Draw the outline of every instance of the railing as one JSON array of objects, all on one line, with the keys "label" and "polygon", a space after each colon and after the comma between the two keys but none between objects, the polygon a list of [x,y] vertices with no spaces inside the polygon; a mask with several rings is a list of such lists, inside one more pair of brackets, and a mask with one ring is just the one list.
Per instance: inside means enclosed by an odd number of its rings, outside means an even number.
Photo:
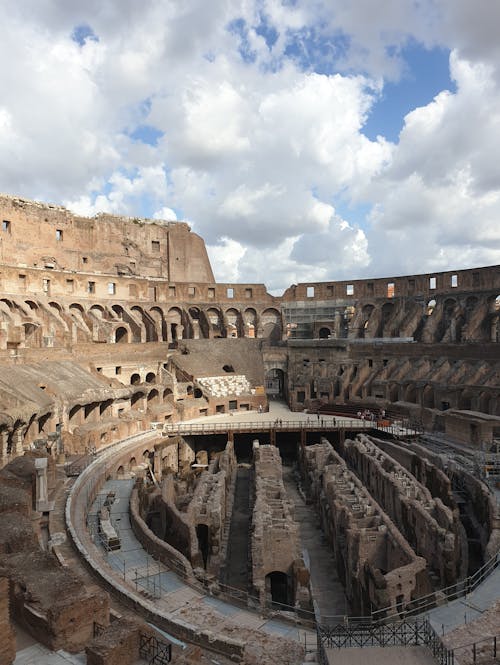
[{"label": "railing", "polygon": [[467,660],[469,661],[472,656],[472,663],[477,663],[479,659],[488,658],[498,659],[498,636],[489,636],[483,639],[454,648],[452,650],[454,657],[457,652],[465,650],[467,651]]},{"label": "railing", "polygon": [[439,665],[452,665],[454,661],[453,652],[445,647],[441,639],[434,630],[427,619],[417,619],[412,621],[404,620],[396,624],[339,624],[327,627],[322,625],[317,625],[317,635],[318,653],[321,663],[325,665],[329,663],[326,649],[400,646],[426,646],[431,650],[434,658]]},{"label": "railing", "polygon": [[172,647],[170,643],[165,643],[159,640],[153,635],[141,633],[139,639],[139,655],[147,661],[150,665],[165,665],[171,661]]},{"label": "railing", "polygon": [[209,423],[193,423],[165,424],[162,430],[164,434],[182,435],[199,434],[206,434],[231,431],[252,432],[257,433],[266,430],[296,431],[307,430],[333,431],[331,429],[348,429],[368,431],[378,429],[398,435],[402,433],[413,434],[419,434],[419,429],[402,424],[393,424],[384,426],[378,425],[376,421],[364,421],[356,419],[340,419],[326,416],[320,419],[312,418],[297,421],[277,419],[273,421],[262,419],[262,421],[234,422],[229,421]]}]

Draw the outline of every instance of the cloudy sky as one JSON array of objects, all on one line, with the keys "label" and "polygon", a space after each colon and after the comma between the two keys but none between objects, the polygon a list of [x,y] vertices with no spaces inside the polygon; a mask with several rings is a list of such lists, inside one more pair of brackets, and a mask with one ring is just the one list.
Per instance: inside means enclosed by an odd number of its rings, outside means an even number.
[{"label": "cloudy sky", "polygon": [[3,29],[0,50],[0,192],[61,204],[85,216],[101,211],[137,216],[187,220],[206,240],[217,281],[263,282],[276,293],[296,282],[409,274],[500,263],[500,2],[493,0],[85,0],[0,0]]}]

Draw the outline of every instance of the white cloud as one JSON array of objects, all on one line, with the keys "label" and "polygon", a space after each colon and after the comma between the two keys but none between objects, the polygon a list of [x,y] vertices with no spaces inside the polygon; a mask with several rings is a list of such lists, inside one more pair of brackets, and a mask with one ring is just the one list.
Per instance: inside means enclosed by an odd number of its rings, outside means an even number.
[{"label": "white cloud", "polygon": [[[297,2],[198,0],[170,3],[90,0],[86,3],[21,0],[6,0],[0,55],[0,84],[4,93],[0,107],[0,190],[66,204],[77,212],[91,215],[100,210],[135,216],[150,215],[172,219],[182,214],[207,241],[218,279],[266,282],[273,289],[284,288],[291,282],[454,267],[500,261],[499,248],[500,116],[498,27],[500,4],[486,0],[423,0],[337,1],[301,0]],[[449,67],[457,92],[442,91],[431,103],[408,114],[397,146],[383,139],[369,140],[361,130],[387,79],[396,82],[404,69],[403,50],[411,41],[453,49]],[[138,125],[151,125],[164,133],[154,146],[130,138]],[[80,46],[70,38],[76,26],[88,24],[97,38]],[[366,221],[337,211],[358,209],[373,209]],[[276,38],[270,49],[262,33],[262,17]],[[319,54],[320,74],[303,54]]]}]

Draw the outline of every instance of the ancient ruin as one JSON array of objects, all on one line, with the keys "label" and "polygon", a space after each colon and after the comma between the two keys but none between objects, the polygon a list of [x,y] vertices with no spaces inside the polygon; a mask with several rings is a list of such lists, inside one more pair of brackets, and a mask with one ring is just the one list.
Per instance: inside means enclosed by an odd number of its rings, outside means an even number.
[{"label": "ancient ruin", "polygon": [[[313,506],[345,595],[345,615],[402,616],[417,610],[420,597],[429,593],[437,604],[442,588],[459,586],[498,550],[500,521],[487,480],[496,476],[500,426],[500,266],[411,276],[292,285],[279,297],[270,295],[263,284],[216,284],[203,240],[184,223],[97,215],[89,220],[62,208],[1,195],[0,268],[0,520],[0,665],[14,662],[14,622],[50,649],[87,650],[87,663],[128,663],[146,645],[167,654],[160,637],[140,621],[144,618],[190,645],[190,655],[177,653],[177,662],[200,662],[204,652],[246,663],[302,662],[303,645],[287,637],[286,661],[281,640],[256,629],[245,632],[221,610],[226,602],[263,616],[279,616],[309,630],[323,618],[288,483],[294,482],[305,505]],[[153,558],[158,582],[142,589],[139,574],[128,569],[125,554],[130,533]],[[161,583],[189,588],[190,605],[174,612],[160,611]],[[95,584],[84,584],[63,552],[68,537],[93,571]],[[275,402],[286,402],[293,413],[272,419],[267,412]],[[457,459],[443,456],[442,438],[454,443]],[[126,500],[117,494],[113,481],[127,489]],[[131,616],[112,607],[134,607]]]}]

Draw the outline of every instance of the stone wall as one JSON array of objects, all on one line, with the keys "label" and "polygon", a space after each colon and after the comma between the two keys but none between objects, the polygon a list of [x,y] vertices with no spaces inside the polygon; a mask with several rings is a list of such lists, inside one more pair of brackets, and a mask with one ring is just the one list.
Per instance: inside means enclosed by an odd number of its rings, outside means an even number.
[{"label": "stone wall", "polygon": [[15,634],[11,620],[9,602],[10,597],[9,588],[9,578],[0,576],[0,665],[12,665],[16,657],[16,641]]},{"label": "stone wall", "polygon": [[[293,506],[287,497],[282,478],[280,453],[277,447],[268,445],[261,446],[255,441],[254,446],[255,486],[255,498],[252,519],[251,551],[252,583],[256,594],[262,602],[275,602],[309,609],[311,601],[309,586],[309,573],[302,558],[298,525],[294,520]],[[273,592],[273,576],[276,572],[286,576],[286,587],[277,597]]]},{"label": "stone wall", "polygon": [[414,599],[429,591],[430,587],[425,560],[416,554],[389,517],[367,491],[328,442],[324,440],[319,444],[309,446],[301,450],[301,465],[305,486],[317,509],[325,536],[333,551],[339,576],[345,587],[346,594],[355,616],[364,616],[374,610],[387,609],[389,614],[402,611]]},{"label": "stone wall", "polygon": [[354,440],[346,440],[341,449],[341,453],[350,469],[361,481],[372,496],[382,507],[406,538],[416,554],[424,558],[436,579],[438,587],[446,587],[455,583],[467,569],[467,560],[463,561],[466,550],[463,546],[463,531],[460,524],[458,509],[445,506],[440,496],[433,497],[427,488],[403,467],[376,445],[376,439],[361,434]]}]

